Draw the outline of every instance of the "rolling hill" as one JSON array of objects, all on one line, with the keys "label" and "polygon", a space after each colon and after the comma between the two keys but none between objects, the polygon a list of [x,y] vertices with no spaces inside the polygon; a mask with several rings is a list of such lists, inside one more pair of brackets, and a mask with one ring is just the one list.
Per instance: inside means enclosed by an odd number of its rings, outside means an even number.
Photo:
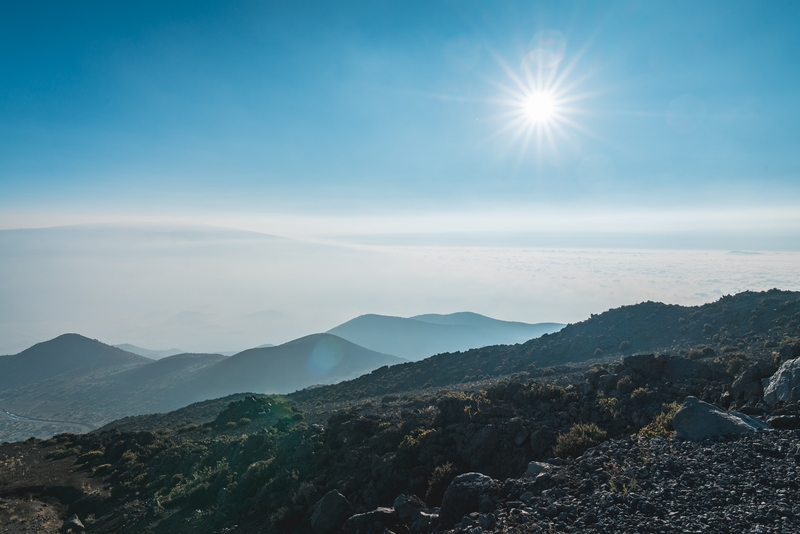
[{"label": "rolling hill", "polygon": [[[34,419],[73,422],[95,427],[121,417],[173,410],[195,402],[237,393],[288,393],[299,389],[351,379],[380,367],[405,362],[401,358],[375,352],[329,334],[310,335],[278,346],[249,349],[229,357],[219,354],[178,354],[154,361],[71,333],[35,346],[17,355],[0,357],[0,379],[5,386],[0,391],[0,408]],[[4,436],[4,422],[0,420],[0,442]]]},{"label": "rolling hill", "polygon": [[263,393],[287,393],[316,384],[331,383],[353,378],[380,367],[404,362],[403,358],[375,352],[330,334],[314,334],[274,347],[265,347],[246,350],[216,363],[201,371],[187,383],[187,396],[199,391],[201,396],[191,400],[197,401],[244,391]]},{"label": "rolling hill", "polygon": [[153,361],[146,358],[77,334],[65,334],[45,342],[39,343],[15,355],[0,357],[0,390],[17,388],[59,377],[68,377],[74,381],[101,370],[121,369],[145,365]]},{"label": "rolling hill", "polygon": [[176,348],[161,350],[153,350],[140,347],[130,344],[119,344],[114,346],[128,352],[149,358],[155,360],[184,353],[185,351]]},{"label": "rolling hill", "polygon": [[411,360],[419,360],[435,354],[465,350],[493,345],[521,343],[548,333],[553,333],[563,328],[564,324],[554,323],[544,323],[532,324],[497,320],[471,312],[462,312],[447,315],[429,314],[406,318],[371,314],[359,316],[328,331],[328,332],[375,351],[396,355]]}]

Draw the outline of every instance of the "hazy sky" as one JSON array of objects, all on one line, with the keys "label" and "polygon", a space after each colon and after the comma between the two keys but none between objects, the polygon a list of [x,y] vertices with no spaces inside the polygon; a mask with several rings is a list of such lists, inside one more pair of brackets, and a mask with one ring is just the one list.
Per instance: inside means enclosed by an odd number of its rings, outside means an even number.
[{"label": "hazy sky", "polygon": [[0,354],[71,330],[112,342],[200,350],[233,350],[328,329],[363,312],[405,315],[474,311],[507,320],[573,322],[612,307],[648,299],[695,305],[743,289],[800,289],[800,3],[773,1],[435,1],[0,2]]},{"label": "hazy sky", "polygon": [[[569,220],[575,231],[597,231],[599,219],[610,231],[669,230],[712,231],[734,224],[781,236],[784,248],[798,236],[800,116],[800,3],[739,1],[673,2],[407,2],[2,2],[0,13],[0,228],[121,220],[192,220],[293,235],[475,231],[500,225],[503,232],[546,232]],[[556,114],[537,126],[525,115],[530,95],[547,93]]]}]

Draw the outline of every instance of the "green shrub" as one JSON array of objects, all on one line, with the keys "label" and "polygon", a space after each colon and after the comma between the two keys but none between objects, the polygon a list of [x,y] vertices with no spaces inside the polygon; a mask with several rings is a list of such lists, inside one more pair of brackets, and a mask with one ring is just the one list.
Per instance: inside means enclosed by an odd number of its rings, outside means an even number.
[{"label": "green shrub", "polygon": [[80,455],[77,459],[77,463],[84,464],[101,458],[105,455],[103,450],[92,450]]},{"label": "green shrub", "polygon": [[458,472],[451,462],[448,462],[436,467],[433,472],[429,481],[428,489],[425,497],[425,501],[428,506],[439,506],[447,488],[455,477],[457,476]]},{"label": "green shrub", "polygon": [[670,437],[674,431],[673,422],[674,415],[681,406],[677,402],[673,402],[664,406],[668,411],[659,413],[651,423],[639,430],[638,435],[644,437]]},{"label": "green shrub", "polygon": [[96,474],[100,475],[105,473],[109,471],[112,467],[110,463],[104,463],[106,464],[101,464],[96,467],[93,472]]},{"label": "green shrub", "polygon": [[577,458],[588,449],[602,443],[608,434],[594,423],[577,423],[570,428],[566,433],[560,433],[556,439],[556,444],[553,449],[553,454],[558,457],[564,458],[569,457]]},{"label": "green shrub", "polygon": [[60,448],[53,451],[46,456],[51,459],[60,459],[65,458],[71,456],[78,456],[81,452],[81,447],[79,446],[68,448]]},{"label": "green shrub", "polygon": [[617,387],[621,393],[629,393],[633,392],[636,387],[632,378],[630,375],[626,375],[619,379],[617,383]]},{"label": "green shrub", "polygon": [[640,387],[633,390],[631,394],[631,401],[639,405],[645,405],[653,399],[654,393],[652,390],[646,387]]}]

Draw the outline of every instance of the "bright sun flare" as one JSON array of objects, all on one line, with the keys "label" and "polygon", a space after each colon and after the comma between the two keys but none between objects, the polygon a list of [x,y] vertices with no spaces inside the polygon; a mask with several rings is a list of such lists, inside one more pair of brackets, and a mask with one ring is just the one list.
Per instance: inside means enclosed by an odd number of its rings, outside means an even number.
[{"label": "bright sun flare", "polygon": [[503,61],[499,61],[510,83],[494,82],[504,95],[496,101],[507,109],[496,117],[504,122],[494,135],[511,132],[511,144],[520,142],[519,162],[530,148],[534,148],[536,156],[540,156],[546,151],[553,157],[558,158],[557,138],[570,143],[574,142],[573,130],[592,135],[590,131],[573,118],[583,112],[574,105],[592,94],[575,92],[590,75],[570,80],[573,71],[583,51],[580,51],[568,62],[563,62],[566,45],[563,35],[554,30],[545,30],[535,35],[530,45],[531,51],[524,57],[518,70],[512,68]]},{"label": "bright sun flare", "polygon": [[556,107],[554,97],[547,93],[542,92],[531,94],[524,103],[524,111],[530,121],[534,123],[545,123],[553,117]]}]

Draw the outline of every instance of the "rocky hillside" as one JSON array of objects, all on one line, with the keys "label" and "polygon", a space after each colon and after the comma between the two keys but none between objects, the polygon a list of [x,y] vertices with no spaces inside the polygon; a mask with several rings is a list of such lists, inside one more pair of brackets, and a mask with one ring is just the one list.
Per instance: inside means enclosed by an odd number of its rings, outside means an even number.
[{"label": "rocky hillside", "polygon": [[784,339],[800,336],[800,293],[772,290],[765,292],[745,292],[700,306],[688,307],[649,302],[613,309],[578,323],[568,325],[557,333],[543,336],[518,345],[501,345],[454,353],[441,354],[421,361],[379,369],[360,378],[331,387],[298,393],[293,397],[302,402],[338,402],[428,388],[438,388],[475,380],[488,379],[522,372],[537,373],[547,367],[610,357],[617,358],[638,352],[655,352],[666,349],[683,355],[699,347],[709,347],[718,352],[742,351],[765,356]]}]

